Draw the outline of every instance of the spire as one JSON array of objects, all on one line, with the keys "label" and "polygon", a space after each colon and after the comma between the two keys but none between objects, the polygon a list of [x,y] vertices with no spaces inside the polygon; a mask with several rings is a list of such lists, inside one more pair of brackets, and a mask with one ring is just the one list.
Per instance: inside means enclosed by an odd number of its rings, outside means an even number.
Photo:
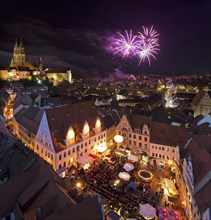
[{"label": "spire", "polygon": [[22,40],[22,36],[20,39],[20,45],[19,46],[20,48],[23,47]]},{"label": "spire", "polygon": [[13,47],[17,48],[18,47],[17,38],[15,40],[15,46]]}]

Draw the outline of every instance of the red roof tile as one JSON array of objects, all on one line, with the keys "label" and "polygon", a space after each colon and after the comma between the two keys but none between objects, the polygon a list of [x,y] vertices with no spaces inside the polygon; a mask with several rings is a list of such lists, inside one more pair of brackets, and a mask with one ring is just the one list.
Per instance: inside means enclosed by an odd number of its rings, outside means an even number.
[{"label": "red roof tile", "polygon": [[191,103],[195,106],[197,106],[200,102],[206,93],[206,91],[202,90],[200,90],[195,96],[192,101]]}]

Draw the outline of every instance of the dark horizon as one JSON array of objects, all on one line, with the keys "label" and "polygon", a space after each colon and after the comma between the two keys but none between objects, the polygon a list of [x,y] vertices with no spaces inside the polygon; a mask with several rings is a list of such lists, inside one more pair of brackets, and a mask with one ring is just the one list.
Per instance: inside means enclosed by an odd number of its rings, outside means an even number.
[{"label": "dark horizon", "polygon": [[[103,76],[115,73],[116,69],[127,74],[140,74],[149,73],[153,74],[158,73],[174,75],[181,74],[209,74],[211,71],[211,45],[210,41],[211,37],[211,29],[209,22],[211,19],[211,4],[208,0],[201,2],[196,0],[192,1],[180,1],[174,0],[170,2],[165,0],[159,2],[155,0],[149,2],[144,0],[106,1],[87,0],[51,2],[49,3],[38,1],[34,5],[30,5],[30,2],[24,0],[21,2],[0,2],[1,23],[0,50],[0,66],[8,67],[11,60],[15,39],[22,37],[26,55],[29,61],[36,62],[41,55],[45,67],[59,68],[66,69],[69,65],[74,75],[87,76]],[[147,63],[138,66],[137,60],[123,60],[108,53],[105,49],[107,36],[116,32],[133,29],[135,31],[140,31],[142,25],[150,27],[152,24],[160,35],[160,51],[157,56],[157,60],[152,60],[150,67]]]}]

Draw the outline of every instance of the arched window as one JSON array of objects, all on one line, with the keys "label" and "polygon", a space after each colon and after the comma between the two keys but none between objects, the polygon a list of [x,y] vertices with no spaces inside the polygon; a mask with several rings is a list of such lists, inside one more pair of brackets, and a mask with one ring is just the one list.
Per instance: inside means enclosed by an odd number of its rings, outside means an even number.
[{"label": "arched window", "polygon": [[86,122],[84,123],[83,132],[83,138],[85,138],[89,137],[90,128],[89,127],[88,122]]},{"label": "arched window", "polygon": [[75,133],[72,127],[71,126],[68,130],[66,138],[66,145],[69,145],[75,142]]},{"label": "arched window", "polygon": [[99,118],[97,118],[95,125],[95,129],[96,133],[102,132],[101,131],[101,122]]}]

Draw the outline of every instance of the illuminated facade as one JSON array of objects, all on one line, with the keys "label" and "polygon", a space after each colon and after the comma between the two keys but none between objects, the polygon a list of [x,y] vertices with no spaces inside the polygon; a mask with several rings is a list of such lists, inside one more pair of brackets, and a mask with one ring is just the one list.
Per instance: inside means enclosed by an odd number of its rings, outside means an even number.
[{"label": "illuminated facade", "polygon": [[[78,165],[77,160],[78,158],[91,153],[95,154],[104,152],[107,148],[106,141],[106,129],[104,129],[95,107],[89,102],[79,103],[68,106],[60,107],[61,108],[48,109],[44,111],[38,130],[35,140],[34,152],[38,153],[41,157],[52,165],[55,171],[59,171],[69,167],[73,165],[73,164]],[[86,106],[86,113],[84,109],[84,104]]]},{"label": "illuminated facade", "polygon": [[149,155],[150,133],[148,125],[149,125],[150,119],[149,117],[144,116],[132,115],[128,116],[124,115],[119,123],[116,128],[116,133],[122,136],[123,138],[123,143],[122,141],[121,146],[125,149],[129,149],[134,152],[139,152],[139,153],[143,152],[147,155]]}]

